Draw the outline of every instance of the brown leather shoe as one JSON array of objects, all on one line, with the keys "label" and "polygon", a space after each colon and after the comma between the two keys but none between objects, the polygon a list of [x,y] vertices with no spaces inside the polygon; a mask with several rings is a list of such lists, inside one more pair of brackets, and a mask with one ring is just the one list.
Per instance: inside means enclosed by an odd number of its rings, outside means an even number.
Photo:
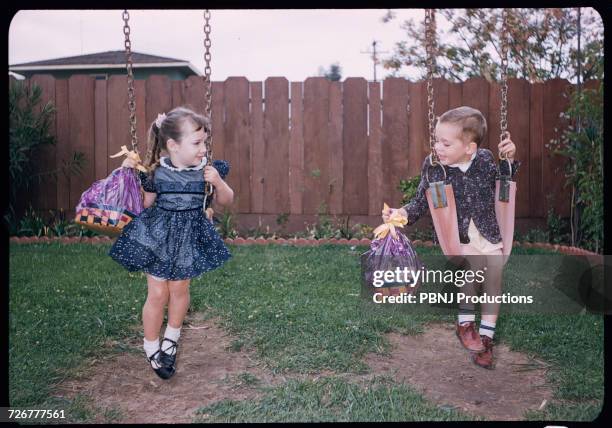
[{"label": "brown leather shoe", "polygon": [[490,337],[483,335],[480,336],[485,347],[485,351],[472,353],[471,357],[473,362],[478,365],[484,368],[489,369],[494,369],[493,358],[493,341]]},{"label": "brown leather shoe", "polygon": [[475,326],[475,322],[464,323],[462,326],[459,322],[456,322],[456,334],[460,341],[462,345],[467,349],[471,351],[478,352],[484,351],[485,348],[482,342],[481,337],[476,331]]}]

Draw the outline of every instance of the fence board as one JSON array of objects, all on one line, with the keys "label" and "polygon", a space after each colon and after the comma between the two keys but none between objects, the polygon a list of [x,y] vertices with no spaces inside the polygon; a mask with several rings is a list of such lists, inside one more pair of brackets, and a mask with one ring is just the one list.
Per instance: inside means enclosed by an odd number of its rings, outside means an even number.
[{"label": "fence board", "polygon": [[[212,120],[212,132],[213,142],[212,146],[214,159],[226,159],[224,148],[225,135],[224,130],[225,115],[224,94],[224,82],[212,82],[212,106],[211,110]],[[230,170],[233,175],[234,172]]]},{"label": "fence board", "polygon": [[[124,76],[116,75],[110,76],[107,82],[107,110],[108,132],[108,154],[111,155],[120,151],[123,145],[131,148],[130,124],[128,104],[127,88]],[[107,159],[108,172],[120,166],[123,160],[123,157]]]},{"label": "fence board", "polygon": [[[56,160],[56,168],[61,171],[66,163],[70,160],[72,151],[70,144],[70,131],[69,108],[68,100],[69,96],[68,79],[57,79],[56,82],[56,133],[57,137]],[[57,208],[65,210],[67,214],[67,218],[72,218],[75,214],[74,207],[70,207],[70,176],[59,172],[57,184]]]},{"label": "fence board", "polygon": [[285,77],[272,77],[265,80],[264,140],[265,144],[265,159],[263,188],[265,201],[264,208],[264,213],[281,213],[289,211],[288,196],[289,192],[287,179],[289,155],[288,151],[289,137],[289,112],[288,108],[289,96],[289,83]]},{"label": "fence board", "polygon": [[405,79],[397,78],[387,78],[383,84],[383,130],[382,149],[383,171],[383,200],[393,206],[398,205],[403,195],[397,188],[401,179],[406,178],[409,154],[408,149],[408,83]]},{"label": "fence board", "polygon": [[529,134],[530,181],[529,192],[530,216],[542,218],[546,216],[546,201],[544,195],[543,170],[543,156],[544,134],[543,130],[544,88],[544,83],[536,83],[531,86],[529,108],[530,117]]},{"label": "fence board", "polygon": [[328,143],[329,93],[329,81],[323,77],[310,77],[304,82],[303,109],[304,167],[303,214],[317,214],[321,209],[329,207],[328,192],[330,149]]},{"label": "fence board", "polygon": [[228,177],[228,183],[234,191],[236,200],[234,204],[238,212],[246,213],[250,212],[250,153],[249,132],[249,83],[245,77],[230,77],[225,82],[225,108],[226,112],[224,149],[226,158],[232,165],[232,172]]},{"label": "fence board", "polygon": [[[40,176],[40,180],[35,179],[32,184],[32,195],[33,205],[35,208],[44,210],[55,209],[57,196],[57,188],[56,179],[46,173],[55,169],[56,159],[56,145],[41,145],[32,155],[32,161],[35,166],[33,172],[45,174]],[[40,87],[42,91],[40,103],[38,107],[38,112],[49,102],[55,106],[55,78],[50,75],[34,75],[31,79],[31,84],[35,83]],[[52,115],[49,129],[49,133],[56,137],[55,115]]]},{"label": "fence board", "polygon": [[251,102],[251,163],[251,213],[264,213],[264,185],[266,164],[265,147],[263,126],[263,113],[262,82],[250,82]]},{"label": "fence board", "polygon": [[367,81],[362,78],[348,78],[344,83],[343,115],[344,179],[344,210],[353,214],[368,214],[368,194],[367,157],[368,153],[367,126]]},{"label": "fence board", "polygon": [[[565,174],[564,170],[565,158],[559,155],[553,155],[548,145],[552,139],[557,139],[561,136],[561,131],[566,125],[566,120],[560,118],[560,112],[565,111],[569,103],[566,93],[570,83],[564,79],[554,79],[546,82],[543,97],[545,104],[543,110],[543,133],[544,137],[543,146],[543,171],[544,195],[551,195],[552,199],[552,205],[555,209],[555,213],[562,216],[569,216],[571,195],[569,188],[564,187],[565,181],[561,179]],[[550,108],[550,106],[555,106],[555,108]]]},{"label": "fence board", "polygon": [[368,148],[367,176],[368,180],[368,215],[376,215],[380,214],[383,204],[382,194],[383,188],[382,149],[381,105],[381,86],[379,82],[369,82],[368,102],[369,106],[369,125]]},{"label": "fence board", "polygon": [[95,83],[95,131],[95,180],[100,180],[108,175],[108,160],[109,156],[107,143],[108,139],[107,113],[108,109],[107,102],[107,80],[96,80]]},{"label": "fence board", "polygon": [[[329,190],[329,212],[332,214],[341,214],[345,211],[351,212],[347,207],[343,208],[344,183],[345,182],[344,169],[346,163],[343,157],[343,128],[343,110],[343,85],[340,81],[330,82],[329,105],[329,130],[328,139],[330,151],[330,174],[328,186]],[[344,86],[346,89],[346,82]]]},{"label": "fence board", "polygon": [[69,135],[71,148],[75,151],[82,152],[87,163],[87,167],[83,169],[83,174],[77,179],[72,179],[70,185],[70,199],[69,201],[71,208],[76,206],[82,193],[95,181],[94,170],[95,160],[94,141],[95,137],[94,132],[94,78],[84,75],[73,75],[68,79],[69,89],[68,93],[70,130]]},{"label": "fence board", "polygon": [[521,162],[520,168],[516,177],[517,184],[516,217],[529,217],[529,211],[530,168],[529,149],[529,128],[530,120],[529,109],[530,87],[529,83],[523,79],[508,79],[508,101],[509,105],[508,118],[508,129],[511,133],[511,138],[517,147],[515,158]]},{"label": "fence board", "polygon": [[289,188],[290,210],[290,214],[303,214],[304,175],[304,150],[303,127],[303,93],[302,82],[291,82],[291,108],[289,156]]},{"label": "fence board", "polygon": [[[168,76],[158,75],[151,75],[145,82],[145,92],[146,96],[144,124],[147,132],[152,124],[160,113],[167,113],[173,109],[172,100],[172,84]],[[140,147],[141,154],[143,154],[146,146],[146,139],[142,139],[143,143]],[[139,95],[141,91],[137,91],[137,95]],[[137,108],[138,110],[139,103],[137,103]]]},{"label": "fence board", "polygon": [[408,165],[407,172],[404,177],[406,179],[413,177],[421,173],[421,167],[424,159],[429,153],[428,107],[427,100],[426,83],[422,82],[409,82],[408,86],[409,100],[409,121],[408,125],[409,135],[408,142],[409,146],[408,151]]}]

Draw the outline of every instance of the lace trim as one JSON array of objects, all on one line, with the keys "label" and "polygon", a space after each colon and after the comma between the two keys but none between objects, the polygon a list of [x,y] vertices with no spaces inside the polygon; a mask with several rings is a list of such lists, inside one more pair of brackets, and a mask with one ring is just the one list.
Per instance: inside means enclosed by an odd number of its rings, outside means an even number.
[{"label": "lace trim", "polygon": [[207,157],[203,158],[199,165],[181,168],[179,168],[172,166],[169,157],[161,157],[160,160],[160,164],[161,166],[170,170],[179,172],[180,171],[188,171],[201,170],[207,163]]}]

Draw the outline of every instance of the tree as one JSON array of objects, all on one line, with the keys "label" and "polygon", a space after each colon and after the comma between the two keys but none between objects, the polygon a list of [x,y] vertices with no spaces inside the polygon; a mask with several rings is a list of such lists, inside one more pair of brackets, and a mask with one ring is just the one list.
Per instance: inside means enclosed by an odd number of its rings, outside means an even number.
[{"label": "tree", "polygon": [[319,75],[321,75],[331,81],[340,81],[342,77],[341,73],[342,73],[341,67],[340,67],[339,63],[332,63],[327,71],[324,67],[319,67]]},{"label": "tree", "polygon": [[[508,77],[519,77],[534,82],[555,78],[575,79],[578,70],[577,35],[577,8],[549,8],[545,9],[523,8],[509,9],[509,28]],[[453,81],[461,81],[474,76],[483,76],[489,81],[496,81],[500,79],[501,49],[500,37],[502,25],[502,9],[438,9],[436,14],[437,28],[436,76]],[[581,80],[585,81],[603,75],[603,23],[595,9],[581,8]],[[423,21],[417,24],[411,18],[401,25],[406,32],[407,40],[397,42],[393,54],[383,61],[383,66],[396,76],[403,67],[416,68],[423,78],[426,74],[425,32]],[[382,20],[387,23],[396,18],[393,11],[388,11]],[[445,35],[440,29],[444,20],[451,26]]]}]

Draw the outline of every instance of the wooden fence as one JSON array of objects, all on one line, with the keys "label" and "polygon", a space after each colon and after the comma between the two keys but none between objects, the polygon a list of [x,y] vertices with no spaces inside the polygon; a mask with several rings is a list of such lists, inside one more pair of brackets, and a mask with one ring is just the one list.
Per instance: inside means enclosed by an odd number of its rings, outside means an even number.
[{"label": "wooden fence", "polygon": [[[356,216],[379,216],[383,201],[397,207],[402,196],[397,189],[400,180],[420,173],[420,165],[428,150],[426,90],[425,82],[411,82],[401,78],[388,78],[382,82],[369,82],[362,78],[349,78],[342,82],[331,82],[322,77],[309,78],[302,82],[289,82],[285,77],[271,77],[262,82],[249,82],[245,77],[232,77],[223,82],[213,82],[213,129],[215,158],[227,159],[232,167],[228,180],[236,195],[235,212],[257,214],[316,214],[324,205],[329,213]],[[58,145],[40,150],[35,157],[42,171],[59,167],[76,151],[83,152],[88,163],[82,176],[64,177],[35,186],[27,197],[35,208],[73,210],[83,190],[121,164],[121,159],[110,159],[109,155],[118,152],[121,145],[130,145],[126,81],[125,76],[112,76],[107,80],[98,80],[85,75],[75,75],[68,79],[56,79],[48,75],[38,75],[26,80],[27,85],[35,82],[42,87],[44,101],[51,100],[57,108],[53,130]],[[508,85],[509,129],[517,146],[517,157],[522,163],[518,176],[517,218],[542,218],[546,216],[549,194],[556,213],[569,216],[570,192],[564,187],[563,158],[552,154],[546,145],[566,124],[560,114],[568,105],[567,91],[573,85],[560,79],[533,84],[521,79],[510,79]],[[176,82],[162,75],[135,81],[137,128],[141,155],[145,153],[147,128],[158,114],[184,104],[201,111],[204,97],[202,81],[197,76]],[[460,84],[435,79],[435,111],[438,115],[450,108],[466,105],[479,109],[487,117],[489,132],[484,145],[496,155],[499,138],[499,86],[482,78],[472,78]]]}]

